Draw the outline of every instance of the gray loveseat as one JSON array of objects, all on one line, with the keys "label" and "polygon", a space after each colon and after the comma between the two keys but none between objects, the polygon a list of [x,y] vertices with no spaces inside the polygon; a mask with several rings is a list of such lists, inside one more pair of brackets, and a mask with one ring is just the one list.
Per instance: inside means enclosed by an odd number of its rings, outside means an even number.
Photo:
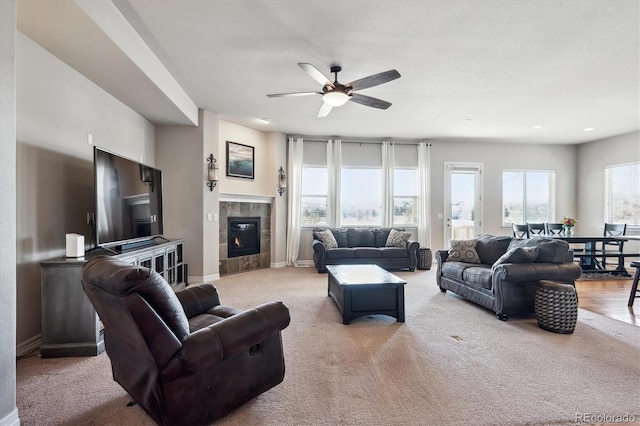
[{"label": "gray loveseat", "polygon": [[[419,242],[405,238],[411,234],[406,232],[401,228],[314,228],[312,245],[314,252],[313,258],[315,266],[320,273],[328,272],[325,265],[365,264],[375,264],[387,270],[398,270],[407,269],[413,272],[417,266]],[[327,244],[323,235],[327,230],[333,237],[333,244]],[[392,230],[396,230],[390,240],[389,236]],[[397,246],[389,246],[393,243]],[[394,239],[395,234],[399,237]]]},{"label": "gray loveseat", "polygon": [[469,300],[494,311],[499,319],[507,320],[510,315],[521,315],[534,313],[535,294],[539,280],[549,280],[573,284],[581,274],[581,268],[573,262],[573,254],[565,241],[538,237],[526,239],[518,239],[507,236],[482,235],[473,240],[468,240],[462,243],[474,246],[476,257],[464,248],[458,250],[453,244],[451,250],[436,250],[437,270],[436,281],[442,292],[450,290]]}]

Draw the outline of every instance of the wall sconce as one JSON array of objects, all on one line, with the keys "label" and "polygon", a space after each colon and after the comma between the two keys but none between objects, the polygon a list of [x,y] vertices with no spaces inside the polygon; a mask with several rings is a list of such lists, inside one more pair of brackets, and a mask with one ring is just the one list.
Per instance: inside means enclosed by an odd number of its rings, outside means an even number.
[{"label": "wall sconce", "polygon": [[213,156],[213,154],[209,154],[211,155],[207,159],[208,163],[207,172],[207,180],[208,180],[207,184],[211,192],[215,188],[219,179],[218,177],[218,173],[217,160]]},{"label": "wall sconce", "polygon": [[286,177],[285,172],[281,166],[278,170],[278,178],[279,176],[278,185],[278,192],[281,197],[284,192],[285,192],[286,188]]}]

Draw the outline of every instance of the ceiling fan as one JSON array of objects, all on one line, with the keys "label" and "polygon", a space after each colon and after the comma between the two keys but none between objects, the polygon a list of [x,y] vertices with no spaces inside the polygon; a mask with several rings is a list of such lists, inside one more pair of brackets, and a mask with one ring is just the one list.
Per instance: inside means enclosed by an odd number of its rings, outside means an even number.
[{"label": "ceiling fan", "polygon": [[318,118],[326,117],[333,107],[343,106],[346,102],[351,101],[367,106],[380,109],[387,109],[392,105],[387,101],[353,92],[382,84],[391,81],[400,77],[399,71],[391,70],[368,76],[344,85],[338,82],[337,75],[342,69],[340,66],[334,65],[330,69],[334,76],[335,81],[331,82],[325,75],[312,65],[307,63],[297,63],[309,76],[319,83],[323,85],[322,91],[268,94],[267,97],[294,97],[299,96],[322,95],[323,103],[317,114]]}]

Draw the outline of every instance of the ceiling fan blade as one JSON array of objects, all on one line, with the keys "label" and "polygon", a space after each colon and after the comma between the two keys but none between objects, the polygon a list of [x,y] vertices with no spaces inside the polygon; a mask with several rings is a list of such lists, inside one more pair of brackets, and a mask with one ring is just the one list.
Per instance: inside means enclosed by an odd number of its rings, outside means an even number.
[{"label": "ceiling fan blade", "polygon": [[303,96],[318,95],[322,95],[322,92],[294,92],[290,93],[269,94],[268,93],[267,97],[294,97]]},{"label": "ceiling fan blade", "polygon": [[386,109],[393,105],[389,102],[376,98],[360,94],[352,93],[350,97],[350,101],[357,103],[367,106],[380,109]]},{"label": "ceiling fan blade", "polygon": [[316,68],[312,65],[308,63],[298,63],[299,66],[313,79],[319,83],[324,86],[327,85],[334,87],[333,83],[321,72]]},{"label": "ceiling fan blade", "polygon": [[390,71],[383,72],[376,74],[357,80],[345,85],[345,86],[350,87],[354,90],[360,90],[375,86],[391,81],[400,77],[401,76],[398,71],[394,70],[388,70]]},{"label": "ceiling fan blade", "polygon": [[329,114],[333,107],[332,106],[328,104],[323,102],[323,103],[318,112],[317,117],[318,118],[323,118],[327,116]]}]

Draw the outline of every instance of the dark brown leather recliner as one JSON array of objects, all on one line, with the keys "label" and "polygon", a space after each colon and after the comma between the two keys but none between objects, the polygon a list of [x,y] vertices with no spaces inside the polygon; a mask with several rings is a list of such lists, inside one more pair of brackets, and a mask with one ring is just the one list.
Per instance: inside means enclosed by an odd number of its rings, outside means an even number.
[{"label": "dark brown leather recliner", "polygon": [[82,283],[84,289],[104,325],[105,348],[112,365],[113,377],[158,424],[206,424],[222,417],[239,406],[283,381],[285,368],[281,336],[281,331],[288,326],[290,319],[288,308],[282,302],[270,302],[242,312],[221,304],[216,288],[206,284],[190,287],[176,294],[158,273],[106,256],[99,256],[88,261],[83,268]]}]

